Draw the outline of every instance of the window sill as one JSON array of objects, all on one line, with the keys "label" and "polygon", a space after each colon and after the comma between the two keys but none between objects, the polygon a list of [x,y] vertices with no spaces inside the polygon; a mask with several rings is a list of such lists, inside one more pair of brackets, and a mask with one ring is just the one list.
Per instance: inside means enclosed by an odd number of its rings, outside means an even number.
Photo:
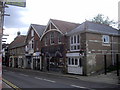
[{"label": "window sill", "polygon": [[110,46],[110,44],[108,43],[103,43],[102,46]]},{"label": "window sill", "polygon": [[62,44],[62,42],[58,42],[58,44]]},{"label": "window sill", "polygon": [[52,45],[54,45],[54,43],[49,44]]},{"label": "window sill", "polygon": [[79,50],[69,50],[72,51],[81,51]]},{"label": "window sill", "polygon": [[68,65],[68,67],[78,67],[80,65]]}]

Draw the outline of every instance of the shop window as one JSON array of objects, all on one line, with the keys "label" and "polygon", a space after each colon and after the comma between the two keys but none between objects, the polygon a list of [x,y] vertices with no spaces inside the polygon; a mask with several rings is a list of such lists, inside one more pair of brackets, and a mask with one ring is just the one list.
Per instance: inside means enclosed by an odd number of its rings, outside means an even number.
[{"label": "shop window", "polygon": [[68,58],[68,65],[74,66],[78,65],[77,66],[79,65],[81,67],[82,66],[81,61],[81,59],[77,58]]},{"label": "shop window", "polygon": [[74,65],[74,58],[72,58],[72,65]]}]

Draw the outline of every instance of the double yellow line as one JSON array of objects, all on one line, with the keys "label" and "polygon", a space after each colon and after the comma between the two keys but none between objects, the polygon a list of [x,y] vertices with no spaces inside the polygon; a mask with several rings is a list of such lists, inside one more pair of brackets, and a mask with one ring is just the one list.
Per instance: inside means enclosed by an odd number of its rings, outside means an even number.
[{"label": "double yellow line", "polygon": [[2,78],[2,81],[6,83],[8,85],[16,90],[23,90],[21,89],[10,82]]}]

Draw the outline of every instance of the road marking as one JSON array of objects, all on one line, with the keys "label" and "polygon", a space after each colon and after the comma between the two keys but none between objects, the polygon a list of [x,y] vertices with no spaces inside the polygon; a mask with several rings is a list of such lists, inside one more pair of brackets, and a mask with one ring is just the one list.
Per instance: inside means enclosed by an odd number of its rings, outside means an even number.
[{"label": "road marking", "polygon": [[38,77],[33,77],[40,80],[42,80],[50,82],[55,83],[55,81],[47,79],[40,78]]},{"label": "road marking", "polygon": [[29,75],[23,74],[19,74],[23,76],[27,76]]},{"label": "road marking", "polygon": [[55,81],[47,79],[42,79],[49,82],[55,83]]},{"label": "road marking", "polygon": [[89,89],[87,87],[79,86],[75,85],[70,85],[73,87],[80,88]]},{"label": "road marking", "polygon": [[42,78],[36,77],[35,76],[36,79],[43,80]]},{"label": "road marking", "polygon": [[3,82],[4,82],[8,85],[16,90],[21,90],[21,89],[10,82],[2,78]]}]

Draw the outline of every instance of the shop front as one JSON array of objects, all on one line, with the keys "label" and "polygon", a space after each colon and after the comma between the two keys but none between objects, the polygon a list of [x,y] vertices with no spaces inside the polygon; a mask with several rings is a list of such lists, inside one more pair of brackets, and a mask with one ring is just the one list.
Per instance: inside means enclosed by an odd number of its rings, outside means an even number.
[{"label": "shop front", "polygon": [[25,68],[30,69],[31,69],[32,61],[32,54],[27,54],[25,55],[26,59],[24,62],[25,64]]},{"label": "shop front", "polygon": [[67,58],[67,64],[68,70],[67,68],[68,73],[74,74],[78,74],[83,75],[83,61],[81,60],[83,60],[81,55],[78,53],[68,53],[66,54]]},{"label": "shop front", "polygon": [[18,68],[24,68],[24,57],[22,56],[18,56]]},{"label": "shop front", "polygon": [[9,61],[9,66],[11,67],[18,68],[18,57],[16,56],[10,56]]},{"label": "shop front", "polygon": [[37,70],[41,70],[41,59],[40,52],[35,52],[33,55],[32,62],[32,66],[33,64],[32,69]]},{"label": "shop front", "polygon": [[64,69],[65,65],[65,61],[64,56],[63,52],[64,54],[63,49],[63,45],[59,46],[61,45],[57,46],[53,46],[42,48],[42,53],[44,53],[44,55],[42,59],[43,61],[43,65],[42,65],[44,70],[48,71],[63,72],[65,68]]}]

